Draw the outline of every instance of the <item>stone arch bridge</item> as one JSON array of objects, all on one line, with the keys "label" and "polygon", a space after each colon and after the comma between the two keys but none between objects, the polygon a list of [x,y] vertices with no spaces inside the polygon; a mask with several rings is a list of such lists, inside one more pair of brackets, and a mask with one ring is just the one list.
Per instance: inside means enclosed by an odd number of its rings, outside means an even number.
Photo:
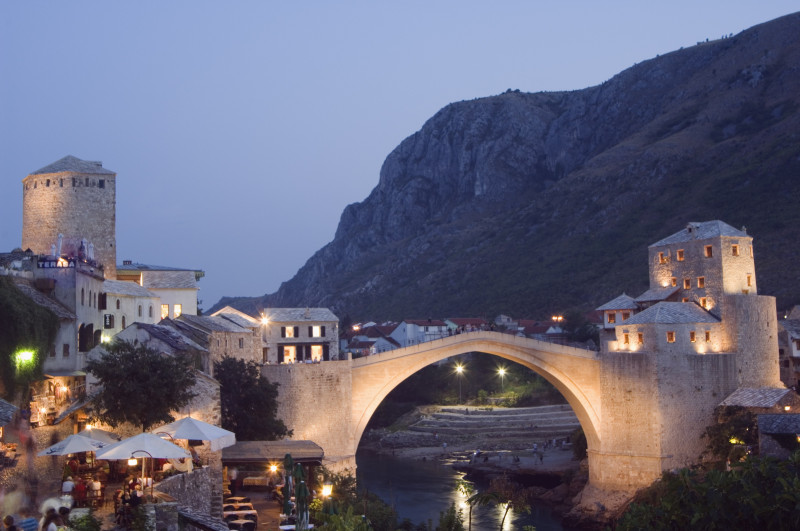
[{"label": "stone arch bridge", "polygon": [[561,392],[573,409],[587,437],[590,485],[603,490],[633,490],[650,484],[666,469],[687,465],[696,460],[702,449],[701,433],[711,420],[714,407],[736,388],[728,376],[729,354],[706,356],[698,368],[698,360],[664,359],[643,353],[593,351],[495,332],[470,332],[362,358],[309,364],[266,365],[262,371],[271,381],[279,383],[279,415],[293,432],[293,439],[313,440],[324,449],[327,462],[335,468],[354,467],[356,450],[369,420],[382,400],[400,383],[424,367],[449,357],[472,352],[488,353],[520,364],[543,376]]}]

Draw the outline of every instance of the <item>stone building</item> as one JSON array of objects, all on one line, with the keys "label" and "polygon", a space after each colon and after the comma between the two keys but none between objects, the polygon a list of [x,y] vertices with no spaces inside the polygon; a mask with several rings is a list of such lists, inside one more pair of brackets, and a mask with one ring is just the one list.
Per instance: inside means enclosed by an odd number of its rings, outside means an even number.
[{"label": "stone building", "polygon": [[116,244],[115,235],[116,173],[104,168],[101,162],[81,160],[73,156],[67,156],[30,174],[23,180],[23,224],[22,247],[40,255],[65,256],[77,258],[94,257],[108,279],[116,279]]},{"label": "stone building", "polygon": [[789,313],[784,320],[779,321],[778,325],[779,331],[780,363],[781,379],[787,386],[800,390],[800,306],[795,306]]},{"label": "stone building", "polygon": [[[667,461],[678,467],[693,463],[702,450],[701,431],[714,420],[714,409],[736,391],[748,390],[783,389],[779,373],[775,298],[757,294],[752,237],[720,221],[687,224],[686,228],[649,246],[649,290],[634,300],[637,308],[624,308],[631,313],[626,320],[615,314],[630,303],[628,296],[620,306],[620,297],[601,307],[606,313],[615,312],[613,324],[606,321],[601,336],[601,355],[610,363],[603,380],[609,390],[631,387],[629,400],[604,404],[604,414],[614,422],[639,426],[641,453],[660,451],[671,455]],[[644,418],[637,412],[648,410],[671,412],[656,418]],[[648,389],[637,389],[637,382],[657,382]],[[605,439],[613,444],[614,434],[610,432]],[[687,425],[697,427],[696,431],[686,430]]]},{"label": "stone building", "polygon": [[338,317],[326,308],[267,308],[261,314],[262,332],[263,358],[265,363],[289,363],[326,361],[339,359],[338,327],[339,323]]},{"label": "stone building", "polygon": [[152,293],[160,299],[157,315],[158,318],[176,318],[184,314],[197,315],[198,311],[198,287],[197,283],[204,275],[203,270],[196,270],[136,263],[130,260],[124,260],[122,264],[117,266],[117,280],[135,282]]}]

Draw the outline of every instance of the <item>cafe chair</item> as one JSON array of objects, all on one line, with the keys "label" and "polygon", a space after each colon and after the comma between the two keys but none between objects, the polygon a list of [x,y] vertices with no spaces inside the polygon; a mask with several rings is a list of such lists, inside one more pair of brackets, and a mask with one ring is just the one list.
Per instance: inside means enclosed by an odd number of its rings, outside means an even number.
[{"label": "cafe chair", "polygon": [[236,507],[234,505],[230,504],[227,504],[223,505],[223,511],[232,511],[236,510]]}]

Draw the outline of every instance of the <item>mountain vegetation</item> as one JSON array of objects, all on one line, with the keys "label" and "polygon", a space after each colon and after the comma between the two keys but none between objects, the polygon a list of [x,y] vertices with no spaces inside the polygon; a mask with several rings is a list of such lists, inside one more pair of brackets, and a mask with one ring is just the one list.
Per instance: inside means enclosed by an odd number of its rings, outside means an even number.
[{"label": "mountain vegetation", "polygon": [[273,294],[246,298],[223,298],[214,308],[227,304],[251,312],[267,307],[324,306],[345,317],[377,319],[509,315],[539,318],[570,309],[589,310],[624,292],[637,295],[647,288],[647,246],[695,221],[720,219],[754,236],[759,293],[777,296],[779,310],[800,302],[800,207],[800,16],[795,13],[717,41],[705,42],[639,63],[597,86],[569,92],[524,93],[517,90],[447,105],[389,154],[381,169],[379,182],[366,199],[345,208],[334,238]]}]

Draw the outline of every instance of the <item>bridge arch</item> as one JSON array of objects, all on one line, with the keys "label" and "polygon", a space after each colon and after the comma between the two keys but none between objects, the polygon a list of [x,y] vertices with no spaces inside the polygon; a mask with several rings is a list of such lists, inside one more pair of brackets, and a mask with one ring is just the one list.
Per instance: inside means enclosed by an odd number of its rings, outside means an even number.
[{"label": "bridge arch", "polygon": [[351,419],[354,438],[354,454],[370,419],[379,405],[393,389],[416,372],[429,365],[450,357],[473,352],[481,352],[497,356],[525,366],[543,377],[561,392],[574,411],[585,433],[590,451],[600,447],[600,368],[596,352],[495,332],[470,332],[358,359],[352,360],[352,402]]}]

